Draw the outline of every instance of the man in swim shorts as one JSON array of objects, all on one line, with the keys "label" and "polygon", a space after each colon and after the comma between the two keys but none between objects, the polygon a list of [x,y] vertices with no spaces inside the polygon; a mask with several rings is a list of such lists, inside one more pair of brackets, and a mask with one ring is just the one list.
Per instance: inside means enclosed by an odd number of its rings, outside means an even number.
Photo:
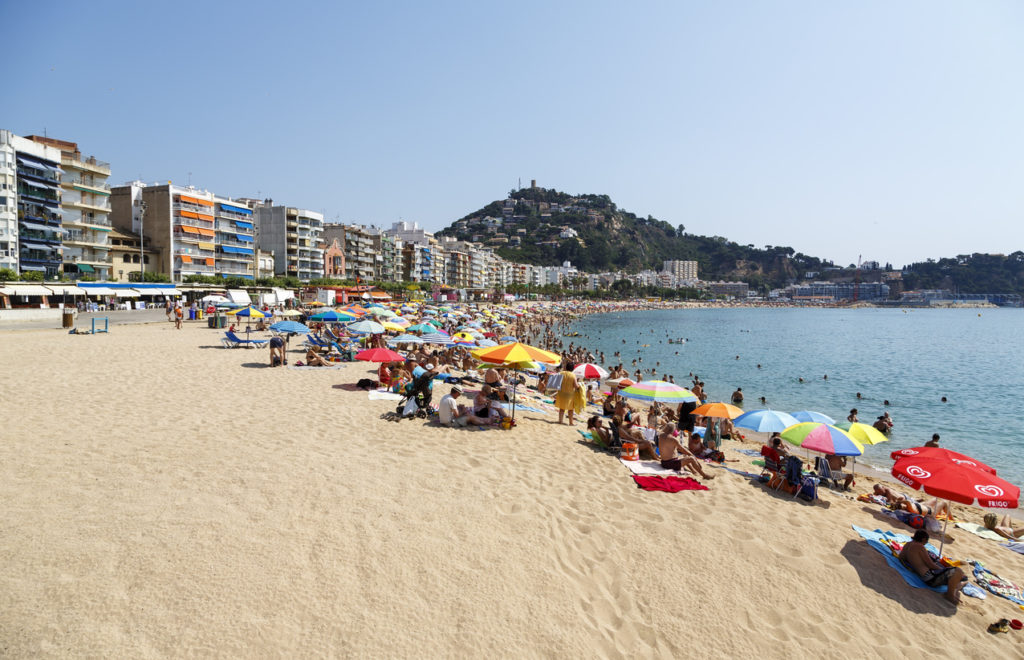
[{"label": "man in swim shorts", "polygon": [[681,445],[675,433],[677,428],[674,423],[667,423],[658,437],[658,443],[662,467],[672,470],[681,471],[684,466],[691,472],[707,480],[715,478],[705,473],[702,469],[700,462],[685,448]]},{"label": "man in swim shorts", "polygon": [[912,540],[905,544],[899,555],[899,559],[919,576],[927,584],[932,587],[947,586],[947,591],[944,597],[950,602],[955,605],[959,604],[962,584],[966,579],[961,569],[957,567],[944,567],[934,561],[925,546],[930,537],[925,530],[918,530],[914,535]]}]

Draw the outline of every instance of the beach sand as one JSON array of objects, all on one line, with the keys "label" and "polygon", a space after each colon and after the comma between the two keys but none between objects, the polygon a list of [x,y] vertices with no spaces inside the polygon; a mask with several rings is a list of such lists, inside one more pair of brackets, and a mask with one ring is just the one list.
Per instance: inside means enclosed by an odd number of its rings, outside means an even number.
[{"label": "beach sand", "polygon": [[[0,657],[338,657],[363,656],[406,657],[785,657],[803,653],[824,657],[1022,657],[1024,631],[992,636],[985,626],[1001,618],[1024,618],[1024,612],[1004,598],[965,599],[958,612],[934,592],[909,587],[849,526],[909,530],[877,513],[878,509],[821,488],[822,501],[808,505],[715,467],[709,492],[649,493],[638,489],[618,460],[591,449],[553,414],[520,413],[515,430],[468,431],[380,419],[396,405],[339,387],[367,375],[374,365],[352,364],[337,370],[266,368],[268,350],[221,349],[218,332],[196,322],[177,332],[170,323],[114,327],[108,335],[72,336],[58,330],[4,332],[0,350],[5,373],[0,389],[6,412],[0,454],[0,555],[4,569],[0,582]],[[1024,581],[1024,557],[960,530],[946,552],[960,559],[977,558],[1008,579]],[[749,458],[730,451],[731,467],[752,469]],[[448,390],[438,383],[435,400]]]}]

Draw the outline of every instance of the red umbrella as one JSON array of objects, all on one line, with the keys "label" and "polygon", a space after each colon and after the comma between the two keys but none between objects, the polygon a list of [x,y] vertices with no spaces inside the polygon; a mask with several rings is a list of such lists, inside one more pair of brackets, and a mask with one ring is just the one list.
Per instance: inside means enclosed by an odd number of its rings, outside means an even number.
[{"label": "red umbrella", "polygon": [[975,505],[991,508],[1017,508],[1020,492],[1019,488],[988,471],[945,458],[925,458],[912,456],[899,459],[892,468],[892,474],[903,483],[937,497],[967,505]]},{"label": "red umbrella", "polygon": [[360,352],[355,355],[355,359],[363,361],[376,362],[405,362],[405,356],[386,348],[372,348]]},{"label": "red umbrella", "polygon": [[967,505],[977,505],[982,507],[1005,509],[1018,507],[1020,489],[994,474],[994,470],[969,457],[949,451],[958,457],[938,456],[925,457],[919,454],[900,457],[892,468],[892,474],[903,483],[937,497]]},{"label": "red umbrella", "polygon": [[581,378],[585,380],[606,378],[608,376],[608,372],[598,365],[590,363],[582,363],[574,368],[573,373],[577,378]]},{"label": "red umbrella", "polygon": [[970,467],[974,467],[992,474],[997,474],[997,470],[971,457],[947,449],[936,447],[915,447],[892,452],[891,457],[894,460],[900,460],[911,457],[925,459],[938,458],[947,460],[960,465],[964,465]]}]

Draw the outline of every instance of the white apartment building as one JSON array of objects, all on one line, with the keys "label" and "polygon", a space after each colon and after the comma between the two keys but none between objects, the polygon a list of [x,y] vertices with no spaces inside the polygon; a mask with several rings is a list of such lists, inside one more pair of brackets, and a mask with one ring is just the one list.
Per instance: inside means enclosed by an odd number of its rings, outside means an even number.
[{"label": "white apartment building", "polygon": [[61,274],[63,233],[60,206],[60,150],[0,129],[0,267],[6,267],[21,273],[31,271],[41,272],[45,278],[56,278]]},{"label": "white apartment building", "polygon": [[65,231],[63,238],[62,254],[64,274],[72,278],[91,277],[100,280],[113,279],[109,237],[112,227],[109,215],[111,210],[109,177],[110,165],[91,156],[83,158],[77,143],[34,135],[27,138],[33,141],[59,150],[61,166],[61,196],[62,224]]}]

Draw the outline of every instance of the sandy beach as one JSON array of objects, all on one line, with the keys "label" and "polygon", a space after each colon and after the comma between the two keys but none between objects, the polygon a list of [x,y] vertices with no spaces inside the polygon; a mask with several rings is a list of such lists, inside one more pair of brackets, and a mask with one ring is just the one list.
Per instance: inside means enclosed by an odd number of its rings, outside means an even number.
[{"label": "sandy beach", "polygon": [[[820,502],[807,504],[716,467],[708,491],[669,494],[640,491],[619,461],[588,446],[552,413],[521,412],[514,430],[450,430],[417,420],[395,423],[380,418],[396,405],[341,386],[368,375],[374,366],[355,362],[338,369],[269,369],[267,350],[223,349],[218,332],[196,322],[177,332],[170,323],[116,326],[106,335],[76,336],[57,330],[4,331],[0,349],[6,375],[0,386],[6,412],[0,454],[0,553],[4,568],[0,583],[0,657],[787,657],[804,652],[827,658],[977,657],[1018,658],[1024,654],[1024,631],[990,635],[985,627],[1001,618],[1024,618],[1024,612],[1005,598],[965,599],[957,610],[931,590],[911,588],[850,526],[909,532],[873,506],[822,488]],[[952,526],[947,555],[978,560],[1003,577],[1024,582],[1024,557]],[[729,444],[730,468],[757,470]],[[858,478],[856,493],[871,489],[867,478]],[[978,518],[956,505],[959,518]]]}]

